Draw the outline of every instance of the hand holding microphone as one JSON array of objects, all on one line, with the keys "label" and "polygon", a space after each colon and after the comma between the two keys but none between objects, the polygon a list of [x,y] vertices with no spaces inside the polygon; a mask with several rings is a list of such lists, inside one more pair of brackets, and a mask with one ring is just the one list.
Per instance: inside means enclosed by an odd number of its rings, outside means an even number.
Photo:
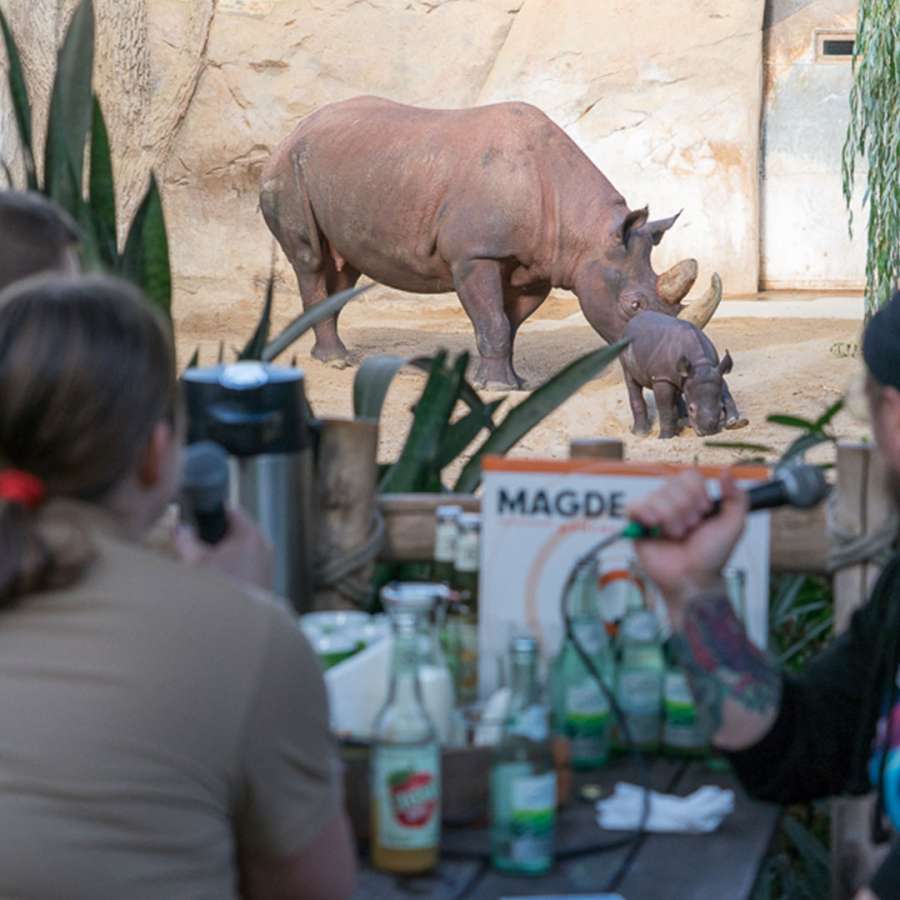
[{"label": "hand holding microphone", "polygon": [[626,536],[661,539],[636,540],[636,551],[642,565],[670,603],[675,604],[687,593],[717,580],[742,534],[748,511],[784,505],[812,507],[826,497],[828,486],[819,468],[811,466],[797,466],[781,470],[773,480],[744,492],[738,488],[730,474],[725,474],[720,481],[721,497],[715,500],[708,496],[705,479],[696,469],[681,473],[643,500],[633,505],[628,512],[633,524],[628,527]]}]

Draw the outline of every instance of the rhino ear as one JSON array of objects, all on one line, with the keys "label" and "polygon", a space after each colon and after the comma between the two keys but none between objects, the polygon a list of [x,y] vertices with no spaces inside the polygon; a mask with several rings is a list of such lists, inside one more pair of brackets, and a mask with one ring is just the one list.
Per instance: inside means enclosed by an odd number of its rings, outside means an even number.
[{"label": "rhino ear", "polygon": [[719,364],[719,373],[724,376],[732,371],[733,365],[732,359],[728,350],[726,348],[725,354]]},{"label": "rhino ear", "polygon": [[689,359],[685,355],[681,355],[676,362],[676,371],[679,376],[683,378],[689,378],[693,373],[693,366]]},{"label": "rhino ear", "polygon": [[622,245],[627,246],[629,238],[632,233],[646,224],[649,214],[648,206],[638,210],[629,211],[615,231],[614,236]]},{"label": "rhino ear", "polygon": [[654,245],[658,245],[662,239],[666,231],[670,229],[681,215],[681,210],[670,218],[652,221],[647,224],[645,229],[650,235]]}]

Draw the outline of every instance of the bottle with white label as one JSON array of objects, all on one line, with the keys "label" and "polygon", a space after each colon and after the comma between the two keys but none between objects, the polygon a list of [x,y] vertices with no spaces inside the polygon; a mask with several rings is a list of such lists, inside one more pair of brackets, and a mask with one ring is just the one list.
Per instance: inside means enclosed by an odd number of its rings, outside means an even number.
[{"label": "bottle with white label", "polygon": [[708,750],[709,730],[704,716],[700,715],[683,668],[671,664],[665,673],[664,688],[664,707],[663,744],[665,753],[676,756],[704,756]]},{"label": "bottle with white label", "polygon": [[621,656],[617,676],[616,696],[624,716],[631,739],[638,748],[645,751],[655,751],[659,748],[665,665],[657,618],[651,611],[642,609],[631,611],[623,622],[620,635]]},{"label": "bottle with white label", "polygon": [[542,875],[553,865],[556,799],[556,775],[550,743],[547,711],[541,702],[537,670],[537,643],[532,637],[513,637],[510,648],[511,700],[502,738],[495,751],[491,774],[491,864],[499,871],[521,875]]},{"label": "bottle with white label", "polygon": [[455,679],[456,696],[461,705],[470,705],[478,700],[478,627],[481,517],[476,514],[465,514],[459,515],[453,586],[458,597],[448,613],[447,628],[451,639],[447,642],[448,660]]},{"label": "bottle with white label", "polygon": [[463,512],[462,507],[455,505],[440,505],[436,512],[434,555],[432,577],[436,583],[451,586],[453,579],[458,533],[458,519]]},{"label": "bottle with white label", "polygon": [[370,765],[371,817],[371,857],[373,866],[383,871],[401,874],[413,874],[432,870],[437,863],[440,832],[440,750],[437,732],[423,704],[419,673],[422,656],[422,643],[432,598],[421,588],[434,588],[434,585],[389,585],[382,591],[382,598],[391,618],[394,644],[391,678],[388,698],[375,720]]},{"label": "bottle with white label", "polygon": [[[596,769],[606,762],[609,754],[611,722],[609,700],[583,661],[570,637],[566,637],[551,669],[551,691],[555,732],[568,740],[571,765],[576,769]],[[596,564],[586,567],[575,579],[567,599],[567,610],[575,637],[582,649],[589,657],[610,691],[615,689],[615,666],[612,649],[601,619],[598,590],[598,570]]]}]

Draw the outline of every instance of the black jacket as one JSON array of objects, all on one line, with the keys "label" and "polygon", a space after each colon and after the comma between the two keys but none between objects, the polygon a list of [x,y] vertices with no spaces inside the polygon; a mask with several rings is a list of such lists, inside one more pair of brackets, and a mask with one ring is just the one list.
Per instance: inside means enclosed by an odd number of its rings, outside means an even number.
[{"label": "black jacket", "polygon": [[[866,793],[872,788],[867,771],[878,718],[886,702],[893,706],[900,640],[900,556],[896,556],[884,570],[868,602],[854,614],[849,628],[811,662],[800,676],[785,675],[781,707],[773,727],[755,746],[728,755],[737,775],[750,793],[759,798],[782,804],[801,802],[844,793]],[[871,882],[871,888],[881,900],[900,900],[900,844],[895,839],[889,855]]]}]

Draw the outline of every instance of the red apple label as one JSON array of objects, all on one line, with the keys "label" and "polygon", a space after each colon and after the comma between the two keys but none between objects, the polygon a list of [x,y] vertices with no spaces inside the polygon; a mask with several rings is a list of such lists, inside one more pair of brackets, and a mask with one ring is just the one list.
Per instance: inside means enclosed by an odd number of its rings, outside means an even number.
[{"label": "red apple label", "polygon": [[430,822],[437,808],[437,786],[433,775],[426,771],[416,772],[410,769],[393,772],[388,777],[391,800],[394,816],[398,823],[407,828],[423,828]]}]

